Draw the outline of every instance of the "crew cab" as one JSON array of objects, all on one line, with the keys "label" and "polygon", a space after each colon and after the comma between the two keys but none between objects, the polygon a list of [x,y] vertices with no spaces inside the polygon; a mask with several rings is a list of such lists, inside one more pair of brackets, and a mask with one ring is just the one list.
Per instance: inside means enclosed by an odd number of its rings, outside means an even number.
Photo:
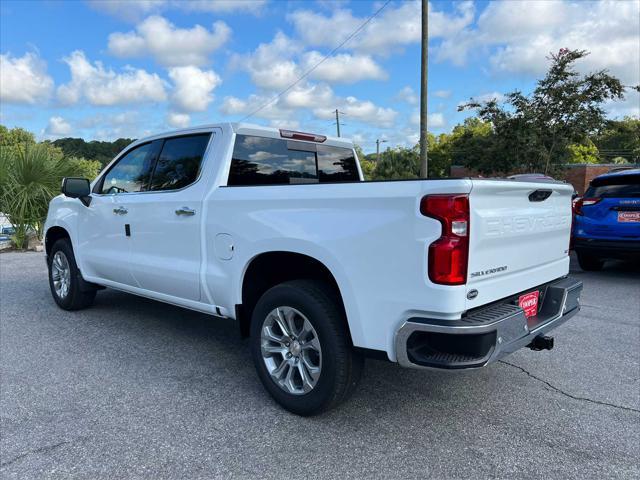
[{"label": "crew cab", "polygon": [[550,350],[553,339],[545,334],[578,313],[581,282],[568,277],[572,187],[559,183],[541,183],[494,179],[447,179],[365,182],[352,143],[342,138],[241,124],[225,123],[152,136],[132,143],[111,162],[94,181],[69,177],[63,181],[62,193],[51,201],[45,227],[45,242],[51,292],[60,308],[72,310],[90,306],[100,288],[109,287],[219,317],[235,319],[248,340],[256,371],[267,391],[285,408],[300,415],[318,414],[345,400],[358,382],[366,356],[396,362],[404,367],[450,370],[474,369],[485,366],[522,347]]},{"label": "crew cab", "polygon": [[575,205],[575,217],[573,229],[573,245],[581,268],[588,271],[602,269],[606,259],[640,259],[640,169],[623,169],[601,175],[593,179],[583,197],[577,199]]}]

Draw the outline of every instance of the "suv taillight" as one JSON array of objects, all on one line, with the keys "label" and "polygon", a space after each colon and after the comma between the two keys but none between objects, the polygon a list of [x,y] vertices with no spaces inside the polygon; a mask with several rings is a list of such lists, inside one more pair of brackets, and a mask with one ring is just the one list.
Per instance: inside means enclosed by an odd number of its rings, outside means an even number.
[{"label": "suv taillight", "polygon": [[579,198],[581,199],[577,200],[574,206],[574,213],[577,215],[584,215],[582,208],[585,206],[588,206],[593,205],[597,203],[603,199],[599,198]]},{"label": "suv taillight", "polygon": [[434,283],[448,285],[461,285],[466,283],[468,261],[469,239],[469,202],[468,195],[462,194],[438,194],[423,197],[420,204],[420,210],[423,215],[439,220],[442,226],[442,232],[441,237],[430,245],[428,251],[428,272],[430,280]]}]

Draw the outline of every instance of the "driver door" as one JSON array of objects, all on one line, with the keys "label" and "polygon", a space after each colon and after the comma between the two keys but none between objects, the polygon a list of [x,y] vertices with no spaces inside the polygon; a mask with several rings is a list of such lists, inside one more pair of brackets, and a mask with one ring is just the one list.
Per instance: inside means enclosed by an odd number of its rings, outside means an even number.
[{"label": "driver door", "polygon": [[94,186],[91,203],[86,214],[81,220],[78,228],[80,251],[82,255],[82,271],[85,276],[129,286],[137,286],[130,267],[131,245],[129,219],[129,207],[132,197],[138,195],[147,189],[151,165],[154,161],[158,144],[157,142],[149,142],[137,146],[124,153],[101,177]]}]

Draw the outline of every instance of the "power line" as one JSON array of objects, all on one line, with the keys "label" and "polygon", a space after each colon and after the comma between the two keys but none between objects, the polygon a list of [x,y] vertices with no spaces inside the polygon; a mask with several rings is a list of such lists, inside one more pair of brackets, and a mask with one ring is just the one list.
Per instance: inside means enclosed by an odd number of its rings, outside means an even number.
[{"label": "power line", "polygon": [[306,71],[292,83],[270,100],[241,119],[241,122],[251,117],[276,101],[300,82],[304,79],[319,66],[355,36],[380,13],[392,0],[387,0],[381,7],[368,18],[355,30],[342,42],[326,55],[318,62]]}]

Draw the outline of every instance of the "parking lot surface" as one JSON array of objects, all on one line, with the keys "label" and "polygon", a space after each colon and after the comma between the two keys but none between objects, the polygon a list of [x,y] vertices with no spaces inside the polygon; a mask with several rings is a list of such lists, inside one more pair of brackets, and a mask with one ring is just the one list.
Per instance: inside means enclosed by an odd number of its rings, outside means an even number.
[{"label": "parking lot surface", "polygon": [[0,474],[1,478],[403,478],[638,478],[640,471],[640,281],[637,266],[612,263],[602,272],[588,273],[572,268],[573,274],[584,281],[583,311],[553,333],[556,347],[550,352],[519,351],[502,362],[475,372],[453,374],[402,369],[391,363],[368,360],[362,381],[353,398],[338,409],[316,418],[299,418],[280,409],[264,391],[254,372],[247,341],[240,338],[235,323],[110,290],[99,291],[95,306],[82,312],[64,312],[55,306],[48,289],[44,256],[40,253],[4,253],[0,255],[0,428]]}]

